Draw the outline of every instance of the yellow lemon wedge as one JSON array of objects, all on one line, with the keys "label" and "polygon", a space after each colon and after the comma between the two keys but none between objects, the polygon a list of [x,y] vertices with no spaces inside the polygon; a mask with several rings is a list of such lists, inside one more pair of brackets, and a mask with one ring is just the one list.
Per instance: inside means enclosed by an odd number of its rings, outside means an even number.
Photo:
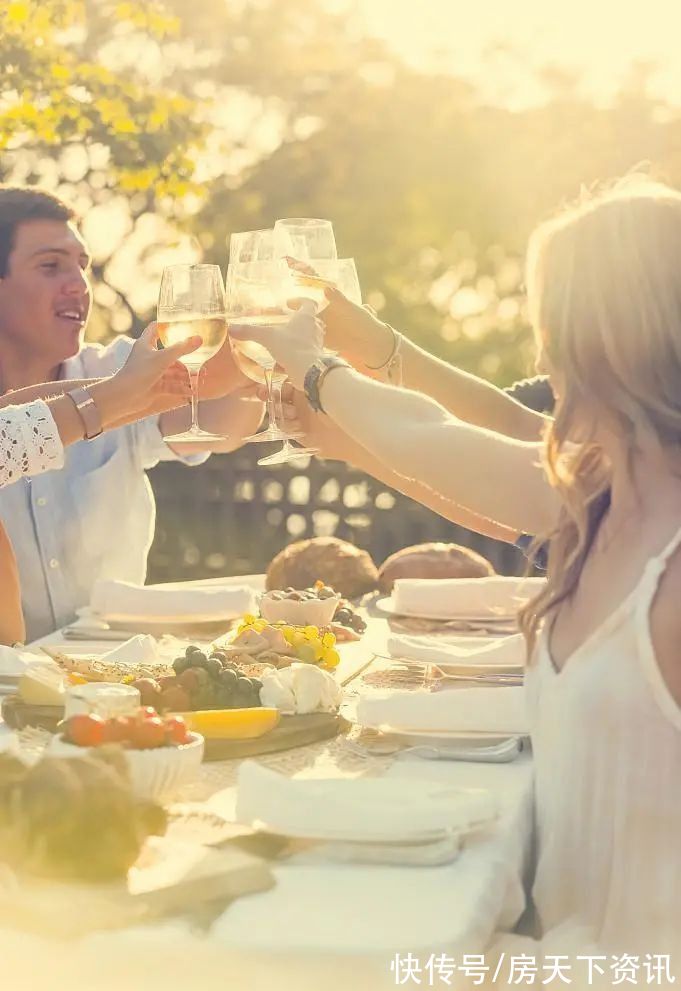
[{"label": "yellow lemon wedge", "polygon": [[207,739],[251,739],[259,737],[274,729],[279,722],[280,714],[279,709],[267,707],[255,707],[251,708],[214,710],[200,710],[180,713],[190,730],[200,733]]}]

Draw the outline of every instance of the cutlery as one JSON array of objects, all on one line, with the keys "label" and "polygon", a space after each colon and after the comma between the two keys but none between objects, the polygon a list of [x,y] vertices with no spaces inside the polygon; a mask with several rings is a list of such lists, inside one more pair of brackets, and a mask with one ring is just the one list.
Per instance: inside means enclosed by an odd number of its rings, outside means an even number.
[{"label": "cutlery", "polygon": [[455,745],[446,745],[422,744],[406,746],[398,740],[385,739],[376,741],[366,746],[347,739],[344,744],[358,756],[369,758],[373,756],[399,756],[409,754],[429,760],[446,760],[476,762],[501,763],[513,761],[523,750],[523,740],[519,737],[511,737],[496,744],[470,747]]}]

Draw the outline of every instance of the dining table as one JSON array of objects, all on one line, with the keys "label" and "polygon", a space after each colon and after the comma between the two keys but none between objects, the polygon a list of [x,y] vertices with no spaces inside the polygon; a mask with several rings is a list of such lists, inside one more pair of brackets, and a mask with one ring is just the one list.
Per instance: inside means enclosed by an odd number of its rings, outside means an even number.
[{"label": "dining table", "polygon": [[[406,808],[415,782],[429,780],[454,787],[488,789],[499,811],[494,821],[467,835],[455,860],[437,865],[336,862],[326,859],[323,846],[311,846],[270,865],[276,883],[268,890],[234,900],[206,919],[178,916],[117,931],[89,932],[85,924],[79,937],[61,941],[6,926],[0,930],[0,966],[8,987],[116,989],[163,987],[297,989],[380,989],[405,984],[403,962],[408,957],[424,986],[465,986],[435,975],[433,961],[445,959],[458,969],[468,960],[481,960],[495,932],[512,930],[524,914],[532,844],[532,760],[529,748],[507,764],[424,758],[416,752],[379,753],[359,747],[351,734],[254,759],[271,769],[292,778],[387,778],[400,783]],[[343,714],[352,722],[359,697],[373,689],[367,674],[386,665],[389,618],[366,611],[367,630],[358,642],[342,645],[336,676],[344,688]],[[230,819],[234,817],[239,759],[204,762],[198,779],[179,799]],[[29,646],[33,652],[74,650],[74,641],[61,629]],[[77,641],[78,653],[101,653],[111,648],[111,642]],[[0,874],[0,899],[11,899],[11,884],[3,885]]]}]

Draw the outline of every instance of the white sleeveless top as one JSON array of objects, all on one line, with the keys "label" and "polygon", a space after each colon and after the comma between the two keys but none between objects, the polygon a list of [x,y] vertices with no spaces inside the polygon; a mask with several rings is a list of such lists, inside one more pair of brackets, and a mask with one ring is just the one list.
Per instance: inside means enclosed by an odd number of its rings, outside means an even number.
[{"label": "white sleeveless top", "polygon": [[597,946],[618,952],[669,953],[681,949],[681,709],[668,690],[657,665],[649,627],[650,608],[666,563],[681,543],[681,530],[660,554],[650,559],[635,589],[594,633],[570,656],[560,673],[554,667],[548,648],[548,623],[544,624],[526,680],[535,764],[535,804],[538,854],[532,895],[543,934],[570,926],[591,933]]}]

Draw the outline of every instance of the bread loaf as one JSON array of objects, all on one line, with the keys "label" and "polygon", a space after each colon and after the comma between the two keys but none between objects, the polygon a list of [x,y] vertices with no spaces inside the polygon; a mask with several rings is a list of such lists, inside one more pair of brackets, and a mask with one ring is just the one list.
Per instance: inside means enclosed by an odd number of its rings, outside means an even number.
[{"label": "bread loaf", "polygon": [[312,586],[315,581],[320,580],[347,599],[355,599],[378,588],[378,573],[375,565],[369,554],[349,543],[334,537],[317,537],[290,544],[273,559],[267,571],[266,590],[293,588],[302,589]]},{"label": "bread loaf", "polygon": [[389,593],[392,589],[395,580],[403,578],[466,578],[487,577],[495,574],[495,570],[489,561],[478,553],[456,544],[442,543],[425,543],[405,548],[388,557],[379,570],[379,584],[382,591]]}]

